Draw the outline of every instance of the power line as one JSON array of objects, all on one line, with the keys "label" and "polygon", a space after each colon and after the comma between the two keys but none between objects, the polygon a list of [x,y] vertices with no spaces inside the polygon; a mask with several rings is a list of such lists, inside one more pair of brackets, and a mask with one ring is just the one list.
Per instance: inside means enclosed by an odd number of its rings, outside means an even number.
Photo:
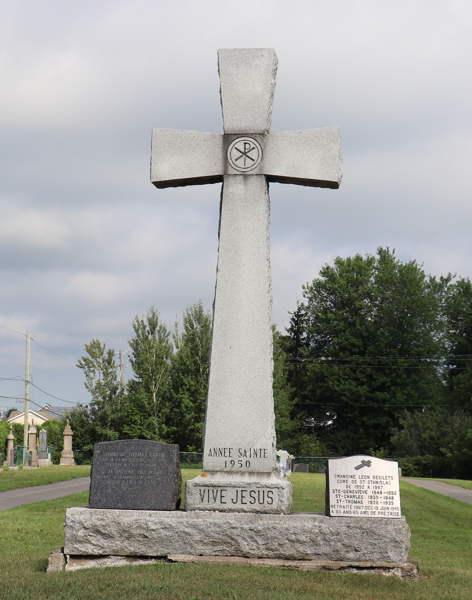
[{"label": "power line", "polygon": [[[2,380],[6,381],[11,380],[15,381],[22,382],[24,383],[25,381],[43,393],[51,397],[60,401],[76,405],[78,403],[60,398],[53,395],[47,392],[35,384],[30,380],[25,380],[24,378],[20,378],[20,376],[13,378],[0,378],[0,380]],[[0,396],[0,397],[16,399],[17,397],[9,396]],[[19,397],[18,398],[23,398],[23,396]]]},{"label": "power line", "polygon": [[71,359],[55,352],[51,350],[50,350],[42,345],[34,339],[33,338],[33,342],[39,346],[43,349],[52,354],[59,357],[71,362],[75,363],[77,362],[76,359]]},{"label": "power line", "polygon": [[[45,409],[45,411],[51,414],[53,414],[57,416],[62,418],[63,415],[60,415],[60,414],[53,411],[49,409]],[[42,405],[40,405],[35,402],[31,400],[29,401],[36,406],[38,406],[41,410]]]},{"label": "power line", "polygon": [[357,404],[349,403],[338,403],[324,402],[320,403],[310,402],[296,402],[295,404],[298,406],[308,405],[327,406],[343,406],[350,407],[354,406],[383,408],[400,407],[404,408],[413,407],[450,407],[450,405],[438,404],[419,404],[409,405],[387,404],[369,404],[355,403]]},{"label": "power line", "polygon": [[72,404],[78,404],[75,402],[66,400],[55,396],[45,391],[35,384],[33,382],[29,381],[29,382],[32,386],[40,391],[45,394],[51,397],[60,401]]},{"label": "power line", "polygon": [[2,328],[18,334],[24,336],[25,336],[25,333],[19,332],[15,330],[5,326],[1,325],[0,324],[0,328]]}]

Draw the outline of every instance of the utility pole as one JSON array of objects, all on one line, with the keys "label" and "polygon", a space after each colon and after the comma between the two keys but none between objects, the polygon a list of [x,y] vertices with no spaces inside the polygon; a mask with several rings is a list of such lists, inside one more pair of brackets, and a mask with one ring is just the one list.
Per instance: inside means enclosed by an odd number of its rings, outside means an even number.
[{"label": "utility pole", "polygon": [[23,463],[25,463],[26,458],[26,454],[28,450],[28,424],[29,406],[28,408],[29,394],[30,377],[31,367],[31,347],[30,343],[31,337],[30,333],[27,329],[26,334],[25,361],[24,388],[24,444],[25,449],[24,450]]},{"label": "utility pole", "polygon": [[125,366],[124,359],[124,351],[120,349],[119,353],[120,359],[120,381],[121,389],[124,389],[124,370]]}]

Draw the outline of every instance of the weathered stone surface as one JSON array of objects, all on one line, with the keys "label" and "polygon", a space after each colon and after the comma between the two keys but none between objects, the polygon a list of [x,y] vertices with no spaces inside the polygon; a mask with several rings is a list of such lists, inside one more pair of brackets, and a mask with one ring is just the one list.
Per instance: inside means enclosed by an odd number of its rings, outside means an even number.
[{"label": "weathered stone surface", "polygon": [[152,134],[151,182],[158,188],[221,182],[225,171],[224,139],[222,135],[217,134],[154,128]]},{"label": "weathered stone surface", "polygon": [[401,518],[398,462],[365,455],[358,455],[336,459],[328,459],[326,475],[326,514],[341,517],[350,517],[357,516],[367,518]]},{"label": "weathered stone surface", "polygon": [[162,558],[152,558],[121,556],[92,557],[88,556],[84,557],[80,556],[72,556],[66,555],[65,560],[64,571],[74,571],[86,568],[97,568],[112,567],[136,565],[151,564],[162,562]]},{"label": "weathered stone surface", "polygon": [[[235,473],[270,474],[276,470],[274,412],[272,392],[272,301],[270,259],[268,181],[337,188],[341,179],[340,137],[338,128],[270,134],[272,107],[277,67],[277,58],[274,49],[223,49],[218,52],[220,91],[224,125],[224,136],[155,129],[153,136],[151,178],[156,187],[199,184],[223,180],[219,235],[219,254],[214,309],[212,349],[205,431],[203,468],[218,477],[227,472]],[[242,487],[239,493],[246,491],[255,505],[254,489]],[[219,510],[227,510],[222,493],[220,489]],[[193,497],[186,505],[202,508]],[[284,500],[277,510],[285,510],[289,503]],[[196,490],[196,484],[188,486],[189,494]],[[208,486],[206,492],[215,492],[214,487]],[[206,491],[201,485],[197,493]],[[288,485],[283,491],[289,493]]]},{"label": "weathered stone surface", "polygon": [[243,556],[257,558],[277,558],[295,560],[368,561],[406,562],[408,554],[410,531],[404,519],[333,518],[318,514],[262,515],[254,513],[237,513],[194,511],[133,511],[92,509],[85,507],[73,507],[66,511],[64,553],[72,555],[167,556],[173,554],[211,555],[222,556]]},{"label": "weathered stone surface", "polygon": [[182,563],[196,563],[237,565],[278,568],[289,568],[301,570],[319,570],[347,572],[351,572],[365,574],[379,574],[388,576],[393,575],[406,579],[418,579],[419,574],[416,561],[410,560],[404,563],[378,562],[334,561],[304,560],[264,559],[240,557],[212,556],[168,555],[168,560],[173,562]]},{"label": "weathered stone surface", "polygon": [[352,572],[360,574],[379,574],[388,576],[393,575],[406,579],[418,579],[419,575],[417,563],[412,559],[404,563],[382,562],[332,561],[306,560],[266,559],[226,556],[202,556],[173,554],[163,558],[159,557],[89,556],[66,555],[59,549],[50,554],[47,572],[68,571],[73,571],[85,568],[100,568],[112,566],[123,566],[147,564],[153,564],[164,561],[168,563],[192,563],[236,565],[277,568],[290,568],[300,570],[320,570],[346,572]]},{"label": "weathered stone surface", "polygon": [[40,437],[39,458],[40,459],[48,459],[48,435],[47,430],[42,429],[44,430],[40,430],[39,439]]},{"label": "weathered stone surface", "polygon": [[180,473],[179,446],[148,440],[121,440],[95,444],[91,476],[89,503],[91,508],[150,510],[172,510],[178,507],[180,500]]},{"label": "weathered stone surface", "polygon": [[195,478],[186,482],[186,502],[185,509],[194,510],[273,513],[290,513],[292,503],[291,494],[291,483],[271,473],[220,473],[204,472]]},{"label": "weathered stone surface", "polygon": [[338,127],[323,128],[288,132],[272,133],[267,137],[264,152],[263,171],[269,181],[283,183],[292,183],[316,187],[339,188],[342,176],[341,134]]},{"label": "weathered stone surface", "polygon": [[222,199],[217,284],[215,295],[211,364],[207,406],[203,463],[204,471],[271,472],[275,469],[275,421],[272,388],[272,359],[271,302],[269,243],[269,201],[267,184],[263,176],[242,177],[234,175],[225,177]]},{"label": "weathered stone surface", "polygon": [[268,133],[271,125],[272,106],[276,80],[277,60],[275,50],[270,48],[250,49],[219,49],[218,54],[218,63],[221,86],[220,91],[225,133],[230,134]]},{"label": "weathered stone surface", "polygon": [[61,453],[60,466],[71,466],[75,465],[75,461],[72,448],[72,442],[73,432],[68,422],[64,429],[63,436],[64,434],[63,450]]},{"label": "weathered stone surface", "polygon": [[65,556],[63,552],[62,548],[50,553],[48,557],[48,563],[47,572],[56,572],[63,571],[65,567]]}]

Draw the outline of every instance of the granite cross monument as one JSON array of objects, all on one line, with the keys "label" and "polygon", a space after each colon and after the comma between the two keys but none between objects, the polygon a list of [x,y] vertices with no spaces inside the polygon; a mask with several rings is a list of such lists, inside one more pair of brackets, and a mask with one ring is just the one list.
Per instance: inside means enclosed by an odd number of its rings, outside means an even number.
[{"label": "granite cross monument", "polygon": [[154,128],[152,136],[151,181],[158,188],[222,182],[217,277],[214,307],[211,361],[204,441],[203,474],[187,484],[186,509],[262,512],[289,512],[291,504],[291,484],[276,477],[275,421],[272,388],[272,305],[269,234],[269,182],[292,183],[317,187],[338,188],[341,180],[341,148],[339,127],[270,134],[270,129],[277,63],[274,49],[222,49],[218,53],[224,135]]}]

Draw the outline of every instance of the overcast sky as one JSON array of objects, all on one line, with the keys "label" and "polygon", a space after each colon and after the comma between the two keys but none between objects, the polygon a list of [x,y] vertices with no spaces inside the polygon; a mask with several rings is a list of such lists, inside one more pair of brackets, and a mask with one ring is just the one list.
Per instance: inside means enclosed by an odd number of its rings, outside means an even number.
[{"label": "overcast sky", "polygon": [[[170,329],[186,307],[201,299],[210,311],[214,293],[220,184],[158,191],[149,181],[150,136],[152,126],[222,133],[216,49],[232,47],[275,47],[279,62],[271,131],[284,131],[340,125],[343,142],[344,176],[340,190],[271,184],[274,321],[282,332],[303,293],[301,285],[316,278],[322,265],[340,256],[375,253],[378,246],[390,246],[402,261],[417,260],[428,274],[472,277],[472,207],[469,175],[472,164],[472,5],[469,0],[324,1],[318,0],[80,0],[22,0],[0,4],[0,378],[23,377],[25,331],[33,331],[32,359],[34,383],[44,391],[70,402],[89,402],[82,373],[74,364],[94,337],[116,350],[128,350],[132,319],[154,305]],[[22,396],[23,383],[0,380],[0,396]],[[35,404],[67,405],[33,388]],[[23,404],[0,397],[0,410]]]}]

